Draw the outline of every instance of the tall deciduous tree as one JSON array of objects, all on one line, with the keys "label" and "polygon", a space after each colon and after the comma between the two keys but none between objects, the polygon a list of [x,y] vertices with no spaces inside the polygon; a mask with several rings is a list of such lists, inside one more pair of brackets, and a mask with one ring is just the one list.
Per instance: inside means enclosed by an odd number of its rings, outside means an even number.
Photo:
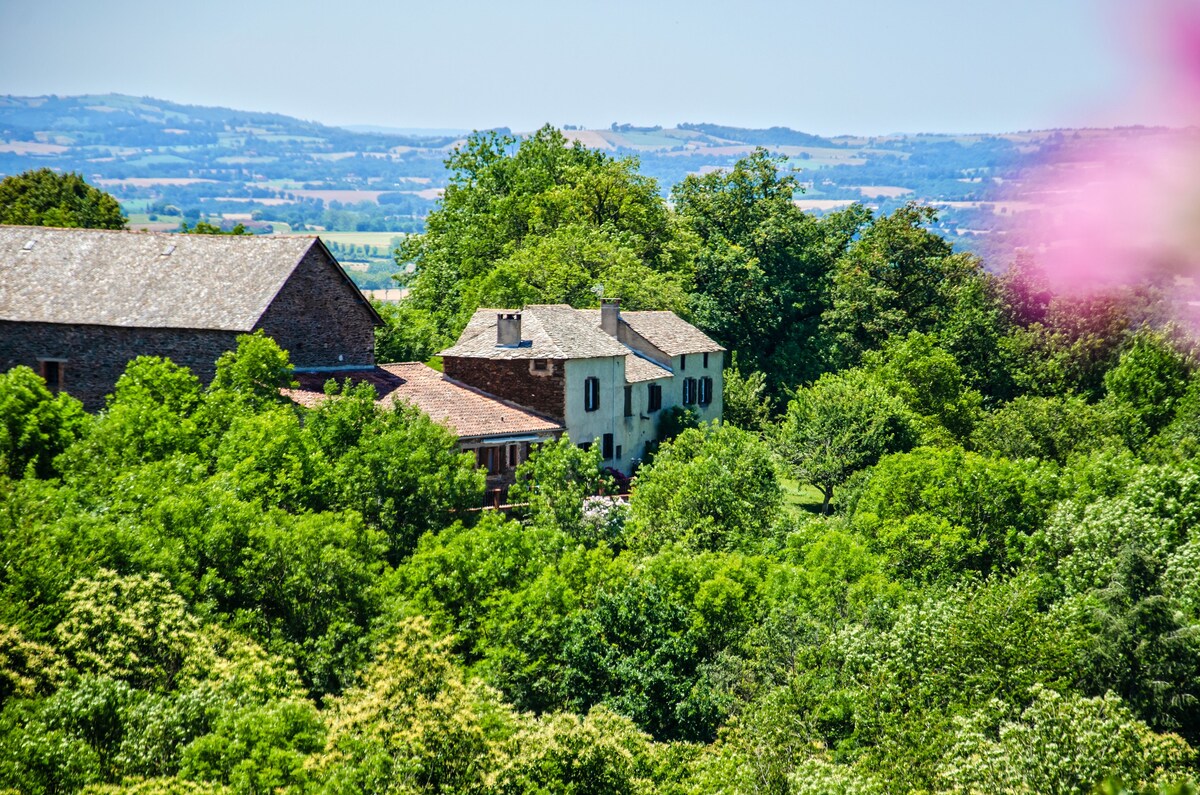
[{"label": "tall deciduous tree", "polygon": [[455,335],[481,302],[513,306],[536,302],[565,302],[577,306],[595,306],[599,294],[620,297],[628,308],[680,309],[690,282],[690,237],[678,228],[653,180],[638,174],[636,159],[615,159],[602,152],[569,145],[561,133],[548,125],[523,141],[494,133],[476,133],[445,161],[452,173],[440,207],[428,216],[425,235],[408,237],[397,251],[398,260],[416,262],[419,271],[412,292],[413,306],[430,314],[443,337]]},{"label": "tall deciduous tree", "polygon": [[699,551],[755,548],[780,516],[782,494],[769,448],[754,434],[729,425],[705,424],[686,430],[661,446],[651,466],[639,473],[631,499],[628,532],[631,547],[652,551],[670,543],[680,543]]},{"label": "tall deciduous tree", "polygon": [[689,177],[672,189],[673,200],[680,217],[699,235],[702,247],[696,263],[696,287],[692,297],[693,314],[699,325],[736,353],[742,366],[769,374],[772,389],[816,377],[821,369],[819,350],[814,341],[821,315],[827,307],[829,273],[835,261],[870,216],[861,205],[819,220],[800,211],[792,200],[801,189],[795,177],[782,171],[782,160],[760,148],[729,171]]},{"label": "tall deciduous tree", "polygon": [[863,371],[853,370],[844,373],[824,375],[810,387],[799,389],[789,405],[778,436],[779,451],[801,481],[819,488],[824,497],[823,510],[828,512],[835,487],[842,484],[855,472],[875,463],[886,453],[906,449],[914,442],[910,413],[899,399],[892,395]]},{"label": "tall deciduous tree", "polygon": [[7,177],[0,181],[0,224],[11,225],[121,229],[125,227],[126,220],[116,199],[107,193],[87,184],[81,175],[76,173],[60,174],[46,168]]},{"label": "tall deciduous tree", "polygon": [[980,261],[971,255],[954,253],[945,239],[923,227],[937,218],[935,209],[910,204],[874,221],[838,260],[832,274],[830,306],[820,322],[832,347],[833,362],[839,366],[856,365],[864,352],[880,348],[890,337],[907,335],[910,331],[938,332],[947,325],[968,288],[984,277]]}]

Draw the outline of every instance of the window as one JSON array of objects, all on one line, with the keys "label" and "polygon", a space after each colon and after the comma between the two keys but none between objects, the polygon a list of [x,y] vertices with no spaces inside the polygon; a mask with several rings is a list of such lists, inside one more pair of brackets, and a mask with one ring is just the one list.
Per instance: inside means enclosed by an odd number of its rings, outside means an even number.
[{"label": "window", "polygon": [[682,401],[684,405],[692,405],[696,403],[697,399],[697,380],[694,378],[686,378],[683,382],[683,392]]},{"label": "window", "polygon": [[544,372],[548,370],[548,359],[532,359],[532,370],[537,371]]},{"label": "window", "polygon": [[593,443],[589,441],[590,442],[582,442],[577,445],[579,449],[585,452],[590,451]]},{"label": "window", "polygon": [[708,369],[709,363],[709,355],[707,352],[703,354],[703,367]]},{"label": "window", "polygon": [[624,388],[624,416],[629,417],[633,416],[632,397],[633,387],[627,384]]},{"label": "window", "polygon": [[585,411],[590,412],[599,409],[599,379],[596,377],[589,377],[585,379],[584,389]]},{"label": "window", "polygon": [[651,383],[648,387],[648,392],[647,411],[652,412],[660,410],[662,405],[662,389],[661,385]]},{"label": "window", "polygon": [[510,468],[516,467],[519,463],[519,446],[514,444],[508,446],[508,464]]},{"label": "window", "polygon": [[40,360],[41,370],[41,375],[45,382],[47,387],[51,392],[56,393],[62,390],[63,372],[65,364],[65,360],[50,359]]},{"label": "window", "polygon": [[481,447],[476,450],[477,464],[480,467],[485,469],[490,476],[496,474],[499,468],[496,453],[496,448],[490,447]]},{"label": "window", "polygon": [[698,401],[700,405],[704,406],[708,405],[712,402],[713,380],[711,377],[704,377],[699,380],[699,396]]},{"label": "window", "polygon": [[687,358],[686,354],[680,355],[680,370],[686,370],[686,362]]},{"label": "window", "polygon": [[602,456],[604,460],[609,460],[613,458],[614,448],[614,435],[611,433],[605,433],[602,438]]},{"label": "window", "polygon": [[615,449],[615,458],[619,460],[622,456],[622,445],[617,445]]}]

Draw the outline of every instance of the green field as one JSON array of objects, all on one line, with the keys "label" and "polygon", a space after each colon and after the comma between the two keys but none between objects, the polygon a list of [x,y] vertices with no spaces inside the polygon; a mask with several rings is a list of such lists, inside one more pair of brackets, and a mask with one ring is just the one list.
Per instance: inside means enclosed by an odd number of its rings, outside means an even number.
[{"label": "green field", "polygon": [[[823,502],[823,497],[820,491],[811,485],[801,484],[794,480],[786,477],[780,477],[780,483],[784,492],[784,508],[795,516],[802,516],[807,513],[811,514],[820,513]],[[835,490],[835,500],[837,495]]]},{"label": "green field", "polygon": [[[367,245],[373,247],[391,249],[393,238],[402,238],[404,233],[394,232],[319,232],[318,235],[327,242],[335,242],[342,245]],[[310,232],[301,232],[296,234],[315,234]]]}]

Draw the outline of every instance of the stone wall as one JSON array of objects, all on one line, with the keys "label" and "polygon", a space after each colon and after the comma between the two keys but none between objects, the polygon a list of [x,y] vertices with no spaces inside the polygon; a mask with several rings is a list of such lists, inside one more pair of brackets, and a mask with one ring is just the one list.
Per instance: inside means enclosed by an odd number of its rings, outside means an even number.
[{"label": "stone wall", "polygon": [[533,369],[533,361],[528,359],[502,360],[449,356],[443,358],[443,372],[449,377],[554,418],[562,422],[565,416],[565,362],[561,360],[546,360],[546,369],[541,371]]},{"label": "stone wall", "polygon": [[105,395],[109,394],[130,360],[141,355],[163,356],[190,369],[207,384],[215,373],[215,362],[224,351],[236,348],[236,333],[223,331],[133,328],[0,321],[0,371],[6,371],[18,365],[26,365],[41,374],[39,359],[63,359],[61,388],[82,401],[88,410],[103,408]]},{"label": "stone wall", "polygon": [[319,245],[314,245],[295,270],[256,325],[289,352],[291,362],[297,369],[374,364],[374,341],[375,315],[357,288],[338,271],[338,267],[323,251]]}]

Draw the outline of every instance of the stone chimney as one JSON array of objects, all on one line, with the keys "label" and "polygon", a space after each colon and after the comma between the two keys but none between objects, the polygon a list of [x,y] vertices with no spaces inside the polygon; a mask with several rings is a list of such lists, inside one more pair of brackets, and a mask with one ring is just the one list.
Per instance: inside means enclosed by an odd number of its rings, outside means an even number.
[{"label": "stone chimney", "polygon": [[521,340],[521,312],[512,312],[510,313],[498,313],[497,318],[497,347],[519,347]]},{"label": "stone chimney", "polygon": [[601,329],[614,338],[618,336],[618,330],[620,315],[620,303],[619,299],[603,299],[601,302]]}]

